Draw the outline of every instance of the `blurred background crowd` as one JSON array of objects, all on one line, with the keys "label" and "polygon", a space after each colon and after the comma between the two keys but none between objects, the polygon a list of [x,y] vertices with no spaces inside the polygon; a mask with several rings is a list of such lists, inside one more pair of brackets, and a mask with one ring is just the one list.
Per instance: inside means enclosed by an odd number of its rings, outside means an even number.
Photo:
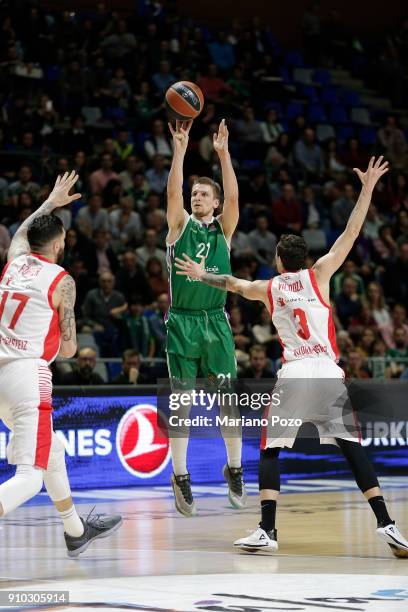
[{"label": "blurred background crowd", "polygon": [[[275,247],[281,233],[303,234],[310,248],[309,267],[341,234],[358,196],[359,182],[352,168],[365,168],[371,155],[384,154],[392,168],[376,188],[364,228],[347,262],[333,279],[332,296],[341,362],[349,377],[408,377],[408,147],[404,103],[407,99],[405,74],[408,63],[408,19],[374,44],[345,29],[336,10],[323,17],[319,4],[311,4],[303,18],[303,46],[301,50],[281,49],[271,29],[255,17],[248,23],[232,20],[227,29],[212,28],[178,16],[175,4],[138,0],[136,13],[125,19],[99,2],[92,11],[58,12],[41,8],[42,3],[16,1],[1,2],[0,77],[3,84],[0,94],[0,259],[4,263],[10,241],[20,224],[47,198],[57,174],[75,168],[82,198],[59,212],[67,232],[64,263],[77,285],[76,315],[81,349],[75,367],[59,364],[54,381],[67,384],[148,383],[166,375],[164,316],[168,307],[165,242],[166,232],[166,183],[173,150],[163,100],[167,86],[180,79],[197,82],[205,94],[206,108],[193,125],[185,168],[184,194],[187,206],[194,176],[207,175],[221,181],[220,170],[211,140],[220,120],[225,117],[230,131],[230,149],[240,186],[240,222],[232,243],[233,274],[250,280],[273,277]],[[228,305],[241,375],[248,377],[272,376],[277,370],[281,349],[266,309],[230,295]]]}]

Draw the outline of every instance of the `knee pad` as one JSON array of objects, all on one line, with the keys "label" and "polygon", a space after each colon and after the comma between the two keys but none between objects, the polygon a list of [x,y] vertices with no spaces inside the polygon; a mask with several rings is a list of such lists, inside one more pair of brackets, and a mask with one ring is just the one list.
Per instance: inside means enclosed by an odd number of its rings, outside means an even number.
[{"label": "knee pad", "polygon": [[16,471],[15,478],[19,480],[20,486],[24,488],[28,499],[32,498],[40,492],[43,484],[43,475],[42,470],[33,466],[27,465],[17,465]]},{"label": "knee pad", "polygon": [[268,489],[278,491],[280,491],[280,479],[279,456],[280,448],[268,448],[261,451],[260,455],[259,470],[259,490]]}]

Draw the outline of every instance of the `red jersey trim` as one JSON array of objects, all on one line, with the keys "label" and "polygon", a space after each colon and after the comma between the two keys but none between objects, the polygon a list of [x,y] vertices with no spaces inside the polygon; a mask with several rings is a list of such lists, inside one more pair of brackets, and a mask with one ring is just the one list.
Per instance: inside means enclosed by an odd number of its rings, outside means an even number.
[{"label": "red jersey trim", "polygon": [[272,317],[274,309],[274,308],[272,292],[272,285],[273,279],[270,279],[268,283],[267,289],[267,293],[269,301],[270,307],[270,313]]},{"label": "red jersey trim", "polygon": [[55,262],[39,254],[34,252],[30,252],[28,255],[36,258],[42,260],[40,261],[44,261],[48,263],[54,264]]},{"label": "red jersey trim", "polygon": [[4,267],[0,277],[0,282],[2,281],[5,274],[7,270],[10,265],[11,262],[7,262]]},{"label": "red jersey trim", "polygon": [[52,437],[52,421],[51,417],[52,411],[52,407],[50,403],[46,402],[40,402],[38,409],[39,413],[36,442],[35,467],[46,470],[48,466]]},{"label": "red jersey trim", "polygon": [[336,362],[339,357],[339,353],[336,340],[336,332],[332,314],[332,310],[331,306],[326,303],[323,299],[317,284],[316,278],[313,269],[309,269],[308,271],[311,283],[315,293],[320,302],[324,307],[328,309],[329,313],[328,320],[328,336],[331,347],[335,356]]},{"label": "red jersey trim", "polygon": [[311,283],[314,290],[318,298],[322,305],[331,310],[331,306],[324,301],[320,292],[316,279],[315,274],[313,269],[308,269],[308,271]]},{"label": "red jersey trim", "polygon": [[64,269],[53,280],[48,290],[48,302],[53,313],[48,331],[44,341],[43,353],[41,358],[49,362],[55,357],[59,347],[60,341],[60,334],[58,316],[58,311],[54,308],[53,301],[53,295],[58,284],[62,278],[68,274]]}]

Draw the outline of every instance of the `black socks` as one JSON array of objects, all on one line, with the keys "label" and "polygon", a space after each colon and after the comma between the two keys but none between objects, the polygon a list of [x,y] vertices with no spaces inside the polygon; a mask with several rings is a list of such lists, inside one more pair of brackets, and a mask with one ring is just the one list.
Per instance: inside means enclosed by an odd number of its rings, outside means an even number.
[{"label": "black socks", "polygon": [[378,527],[383,527],[392,523],[393,522],[388,514],[387,508],[384,500],[383,496],[376,496],[369,499],[368,501],[377,519]]},{"label": "black socks", "polygon": [[268,532],[274,529],[275,527],[276,510],[277,502],[274,500],[262,500],[261,503],[261,519],[260,526],[264,531]]}]

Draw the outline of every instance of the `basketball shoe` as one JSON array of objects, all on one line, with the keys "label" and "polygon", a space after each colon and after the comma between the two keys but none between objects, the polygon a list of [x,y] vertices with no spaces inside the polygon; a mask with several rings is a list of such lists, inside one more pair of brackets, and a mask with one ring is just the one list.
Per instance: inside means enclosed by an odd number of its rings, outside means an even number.
[{"label": "basketball shoe", "polygon": [[172,474],[171,481],[175,498],[175,505],[178,512],[185,516],[193,516],[197,514],[197,512],[191,489],[190,475],[188,473],[184,475],[178,475]]},{"label": "basketball shoe", "polygon": [[271,530],[272,531],[267,532],[259,526],[252,534],[247,537],[236,540],[233,545],[243,550],[250,552],[257,552],[261,550],[271,553],[278,551],[277,532],[276,528]]},{"label": "basketball shoe", "polygon": [[386,526],[382,527],[378,527],[376,531],[377,535],[385,542],[389,545],[394,555],[399,558],[408,558],[408,542],[402,535],[396,527],[394,521],[392,523]]},{"label": "basketball shoe", "polygon": [[243,472],[242,467],[238,468],[230,468],[227,463],[223,468],[223,474],[228,486],[228,497],[231,504],[234,508],[239,509],[246,507],[247,501],[247,495],[244,482],[243,481]]},{"label": "basketball shoe", "polygon": [[120,515],[105,516],[98,514],[92,514],[93,510],[92,509],[85,521],[82,517],[80,517],[84,527],[84,533],[78,537],[74,537],[64,533],[65,540],[68,552],[67,553],[70,558],[75,558],[85,551],[94,540],[108,537],[122,526],[123,520]]}]

